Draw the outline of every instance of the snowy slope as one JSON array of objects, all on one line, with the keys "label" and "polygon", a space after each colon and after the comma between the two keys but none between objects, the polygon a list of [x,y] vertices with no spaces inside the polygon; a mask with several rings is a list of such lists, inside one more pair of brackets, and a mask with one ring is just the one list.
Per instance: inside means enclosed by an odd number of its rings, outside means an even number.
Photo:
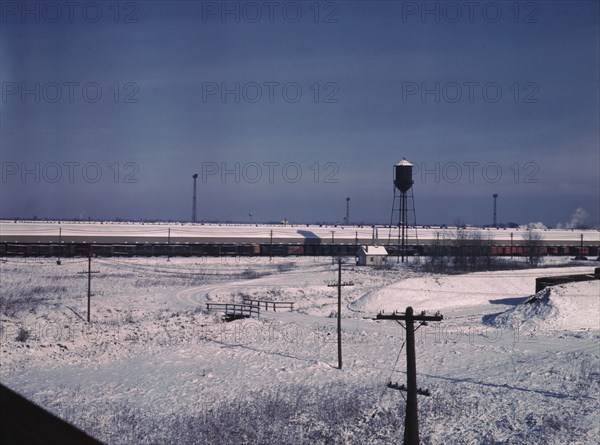
[{"label": "snowy slope", "polygon": [[535,288],[535,278],[541,276],[565,275],[571,273],[584,273],[593,272],[593,269],[587,268],[582,272],[582,268],[565,268],[563,269],[527,270],[486,272],[447,276],[430,276],[405,279],[384,288],[368,294],[351,305],[353,309],[370,313],[376,313],[380,311],[403,311],[407,306],[412,305],[414,309],[431,311],[442,310],[453,310],[472,307],[489,307],[494,304],[513,304],[514,301],[532,294]]},{"label": "snowy slope", "polygon": [[534,297],[526,302],[508,310],[490,317],[485,320],[496,327],[503,327],[519,325],[526,326],[530,330],[548,329],[559,330],[572,330],[585,329],[598,330],[600,326],[600,280],[563,284],[550,287],[540,292]]},{"label": "snowy slope", "polygon": [[[432,397],[419,399],[423,444],[504,443],[562,444],[567,443],[595,444],[598,435],[597,410],[600,387],[599,330],[590,314],[585,324],[562,323],[594,311],[593,286],[585,283],[557,288],[551,309],[570,316],[555,319],[550,329],[530,329],[519,309],[533,291],[535,276],[574,272],[566,268],[470,274],[458,276],[435,276],[405,269],[377,270],[344,265],[344,278],[356,284],[343,290],[343,370],[337,370],[336,320],[327,316],[336,309],[336,290],[325,286],[336,278],[337,268],[330,260],[305,258],[245,261],[240,259],[142,258],[94,260],[92,323],[86,324],[86,276],[77,274],[88,264],[80,259],[66,260],[59,267],[52,259],[10,260],[0,264],[3,297],[10,297],[12,306],[1,314],[0,380],[108,443],[316,443],[391,443],[401,441],[404,402],[400,394],[385,387],[389,380],[405,382],[404,332],[397,323],[371,320],[379,308],[403,310],[409,304],[418,309],[442,310],[444,321],[420,328],[417,335],[418,385],[432,390]],[[237,301],[239,294],[275,295],[297,299],[301,311],[265,312],[260,318],[221,324],[217,315],[203,313],[205,301]],[[506,323],[486,324],[481,319],[495,313],[509,314]],[[21,326],[31,331],[31,337],[23,342],[15,340]],[[553,321],[552,313],[531,316]],[[574,269],[580,273],[590,272],[590,267]]]}]

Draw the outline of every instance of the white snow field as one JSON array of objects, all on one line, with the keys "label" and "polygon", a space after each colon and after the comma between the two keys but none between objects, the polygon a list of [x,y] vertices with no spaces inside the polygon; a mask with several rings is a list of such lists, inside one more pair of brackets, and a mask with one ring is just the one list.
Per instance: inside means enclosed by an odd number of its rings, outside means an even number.
[{"label": "white snow field", "polygon": [[[65,243],[86,241],[99,243],[106,242],[166,242],[169,237],[173,243],[232,242],[269,242],[271,234],[275,242],[301,243],[307,240],[321,239],[326,242],[351,243],[357,239],[362,243],[372,240],[373,230],[371,226],[353,226],[316,224],[218,224],[109,222],[41,221],[15,221],[1,220],[0,225],[0,242],[58,242],[60,229],[61,241]],[[600,230],[543,229],[538,231],[544,242],[560,245],[573,245],[578,246],[582,235],[585,245],[600,245]],[[482,234],[491,240],[508,244],[513,236],[516,245],[522,240],[525,229],[500,229],[484,228]],[[419,227],[417,233],[419,242],[430,243],[439,236],[452,238],[457,228]],[[397,239],[399,230],[395,228],[390,232],[389,228],[379,226],[377,234],[380,240]],[[414,241],[415,231],[411,228],[407,234],[408,238]]]},{"label": "white snow field", "polygon": [[[451,275],[426,274],[404,264],[384,269],[361,268],[349,263],[343,265],[343,280],[355,283],[343,289],[343,370],[337,369],[336,319],[337,289],[326,286],[337,278],[337,266],[328,258],[237,258],[93,258],[91,324],[87,323],[87,267],[87,259],[64,259],[61,266],[51,259],[8,258],[0,262],[2,304],[0,308],[0,381],[104,442],[112,444],[326,444],[388,444],[402,441],[404,416],[404,394],[385,387],[389,381],[405,383],[404,330],[397,322],[372,320],[379,311],[404,311],[409,304],[417,311],[440,311],[445,320],[418,328],[416,344],[418,385],[431,391],[432,397],[419,396],[420,435],[422,444],[597,444],[599,436],[600,358],[600,281],[592,281],[561,285],[541,291],[531,303],[536,277],[593,272],[593,267],[561,267]],[[280,301],[295,301],[295,311],[261,312],[261,317],[222,323],[219,313],[205,313],[206,302],[241,302],[243,296]]]}]

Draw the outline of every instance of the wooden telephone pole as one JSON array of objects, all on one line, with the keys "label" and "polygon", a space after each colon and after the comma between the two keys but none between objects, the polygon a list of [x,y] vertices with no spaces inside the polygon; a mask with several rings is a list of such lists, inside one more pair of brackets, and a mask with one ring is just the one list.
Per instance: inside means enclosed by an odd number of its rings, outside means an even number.
[{"label": "wooden telephone pole", "polygon": [[58,254],[57,265],[61,265],[61,253],[62,235],[62,229],[59,225],[59,229],[58,248]]},{"label": "wooden telephone pole", "polygon": [[332,235],[332,245],[331,250],[332,260],[332,264],[335,264],[334,248],[335,244],[335,231],[331,231]]},{"label": "wooden telephone pole", "polygon": [[338,258],[338,279],[337,283],[333,283],[328,285],[328,287],[338,287],[338,299],[337,322],[337,332],[338,354],[338,368],[342,370],[342,347],[341,324],[341,293],[342,287],[349,286],[353,286],[353,283],[349,282],[342,282],[342,262],[341,258]]},{"label": "wooden telephone pole", "polygon": [[99,273],[99,271],[91,271],[91,265],[92,247],[91,244],[88,253],[88,271],[78,272],[80,274],[88,274],[87,300],[87,321],[89,324],[91,317],[91,275],[94,273]]},{"label": "wooden telephone pole", "polygon": [[170,247],[171,230],[172,229],[168,228],[168,232],[167,247],[167,261],[170,261],[171,248]]},{"label": "wooden telephone pole", "polygon": [[417,387],[416,371],[415,334],[414,321],[420,321],[421,322],[417,328],[423,325],[427,325],[427,321],[441,321],[444,317],[438,313],[431,315],[425,315],[424,311],[419,315],[414,315],[413,307],[407,307],[406,313],[378,314],[376,320],[388,320],[405,321],[406,339],[407,369],[407,386],[403,385],[388,383],[388,387],[396,390],[407,391],[407,400],[405,420],[404,445],[419,445],[418,416],[418,409],[417,394],[429,396],[430,392]]}]

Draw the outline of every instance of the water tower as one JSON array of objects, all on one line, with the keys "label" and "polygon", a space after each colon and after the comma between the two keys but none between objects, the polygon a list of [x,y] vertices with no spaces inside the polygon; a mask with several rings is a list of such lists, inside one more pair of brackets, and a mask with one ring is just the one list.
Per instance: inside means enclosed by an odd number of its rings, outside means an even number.
[{"label": "water tower", "polygon": [[[408,235],[408,227],[413,226],[415,230],[415,242],[418,242],[416,231],[416,217],[412,187],[414,182],[412,177],[413,165],[404,158],[398,164],[394,165],[394,194],[389,232],[388,245],[391,245],[391,234],[393,225],[398,227],[398,256],[402,258],[402,263],[405,260]],[[410,214],[412,221],[407,220]],[[395,218],[396,213],[399,215]]]}]

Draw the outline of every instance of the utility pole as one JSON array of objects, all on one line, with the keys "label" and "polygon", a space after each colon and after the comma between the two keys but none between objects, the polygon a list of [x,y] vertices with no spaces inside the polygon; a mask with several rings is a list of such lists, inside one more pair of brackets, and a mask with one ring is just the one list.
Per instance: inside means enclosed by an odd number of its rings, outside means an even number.
[{"label": "utility pole", "polygon": [[511,261],[513,258],[513,232],[511,232],[510,235],[510,239],[511,239],[510,243],[510,247]]},{"label": "utility pole", "polygon": [[269,248],[270,254],[270,261],[272,261],[273,257],[273,230],[271,230],[270,233],[270,250]]},{"label": "utility pole", "polygon": [[417,394],[429,396],[430,392],[417,387],[416,371],[415,334],[414,321],[420,321],[421,322],[417,328],[423,325],[427,325],[427,321],[441,321],[444,317],[438,313],[431,315],[426,315],[424,310],[420,315],[414,315],[413,308],[409,306],[404,314],[395,312],[391,314],[385,314],[381,313],[377,315],[376,320],[388,320],[405,321],[406,339],[407,371],[407,386],[403,385],[388,383],[389,388],[407,392],[407,400],[405,420],[404,445],[419,445],[418,409]]},{"label": "utility pole", "polygon": [[402,255],[401,253],[402,263],[406,262],[405,261],[406,251],[406,244],[407,222],[407,199],[406,192],[401,194],[402,203],[401,222],[401,235],[402,239],[401,241],[402,245],[401,249]]},{"label": "utility pole", "polygon": [[[440,234],[438,231],[436,234],[436,239],[435,250],[434,254],[436,263],[439,259],[440,260]],[[439,261],[440,263],[444,261],[440,261]]]},{"label": "utility pole", "polygon": [[338,258],[338,279],[337,283],[333,283],[328,285],[328,287],[338,287],[338,299],[337,322],[337,332],[338,354],[338,368],[342,370],[342,346],[341,323],[341,293],[342,287],[355,285],[351,282],[342,282],[342,262],[341,258]]},{"label": "utility pole", "polygon": [[59,225],[59,230],[58,249],[58,254],[57,265],[61,265],[61,246],[62,230],[60,226]]},{"label": "utility pole", "polygon": [[89,324],[91,315],[90,316],[91,308],[91,255],[91,246],[88,255],[88,282],[87,303],[87,321]]},{"label": "utility pole", "polygon": [[91,319],[91,275],[94,273],[99,273],[99,271],[92,271],[91,268],[92,246],[90,244],[88,254],[88,271],[78,272],[80,274],[86,274],[86,272],[88,276],[87,297],[87,322],[89,323]]},{"label": "utility pole", "polygon": [[332,243],[331,250],[332,260],[332,264],[336,263],[335,262],[334,251],[335,240],[334,235],[335,231],[332,230],[331,232],[332,234]]},{"label": "utility pole", "polygon": [[170,236],[171,230],[172,229],[168,228],[167,253],[167,261],[170,261],[170,250],[171,252],[170,245]]},{"label": "utility pole", "polygon": [[580,234],[580,245],[579,254],[574,258],[577,260],[587,260],[587,258],[584,254],[584,242],[583,244],[584,235],[582,234]]}]

